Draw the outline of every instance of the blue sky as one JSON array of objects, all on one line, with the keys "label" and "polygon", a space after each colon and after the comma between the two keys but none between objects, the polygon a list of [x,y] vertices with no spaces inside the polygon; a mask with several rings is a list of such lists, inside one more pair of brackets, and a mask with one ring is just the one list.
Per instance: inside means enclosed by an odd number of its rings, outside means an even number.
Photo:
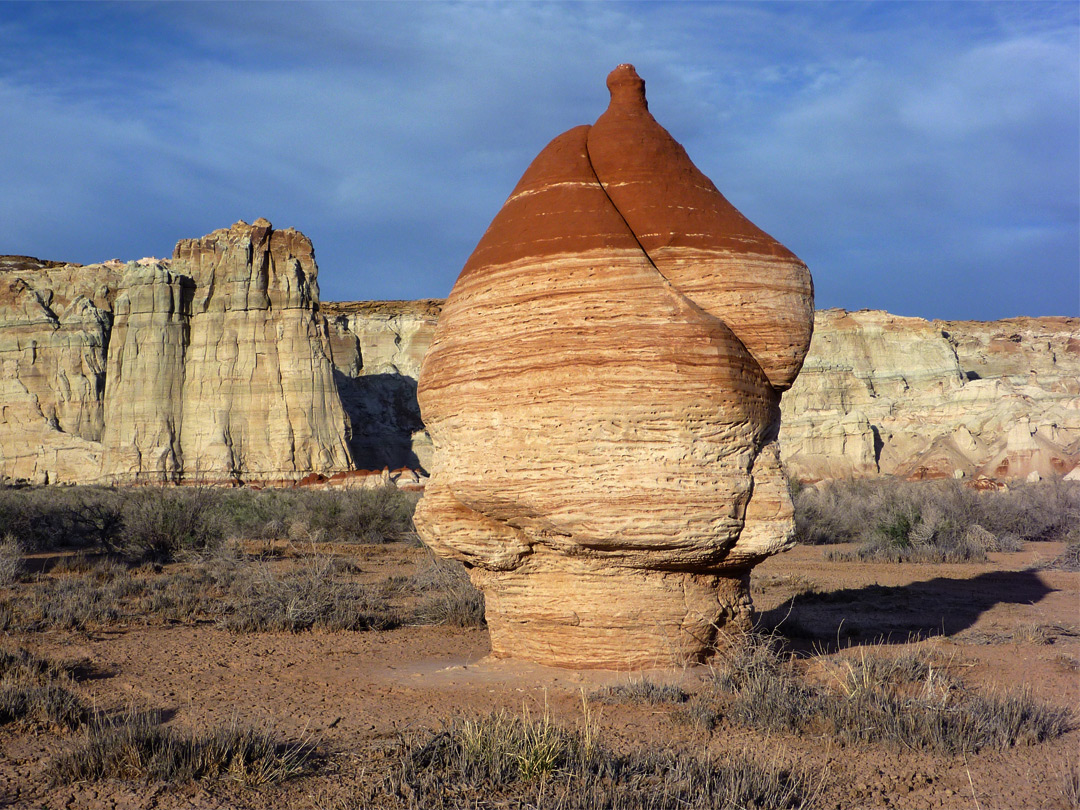
[{"label": "blue sky", "polygon": [[1076,2],[596,3],[36,3],[0,3],[0,252],[79,262],[169,255],[176,240],[261,216],[313,238],[324,300],[442,297],[528,163],[556,134],[596,119],[607,105],[606,75],[617,63],[632,62],[646,81],[651,111],[739,210],[806,260],[815,278],[818,307],[875,308],[921,317],[991,319],[1016,315],[1080,315],[1080,7]]}]

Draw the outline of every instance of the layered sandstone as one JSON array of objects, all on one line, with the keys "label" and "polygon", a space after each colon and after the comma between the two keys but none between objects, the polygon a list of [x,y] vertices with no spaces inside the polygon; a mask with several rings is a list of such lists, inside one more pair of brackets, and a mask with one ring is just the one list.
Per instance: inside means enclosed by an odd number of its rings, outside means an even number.
[{"label": "layered sandstone", "polygon": [[110,264],[81,267],[23,257],[5,257],[0,268],[0,475],[41,482],[92,480],[100,473],[107,352],[111,320],[111,300],[119,274],[118,265]]},{"label": "layered sandstone", "polygon": [[781,439],[784,460],[792,474],[804,480],[884,474],[920,478],[985,476],[1002,480],[1066,474],[1080,462],[1080,318],[1021,318],[990,322],[929,321],[876,311],[819,310],[811,348],[798,381],[784,397]]},{"label": "layered sandstone", "polygon": [[745,627],[749,619],[748,573],[755,563],[791,544],[792,509],[776,448],[780,395],[799,371],[812,329],[812,287],[807,269],[796,257],[738,213],[647,111],[643,83],[630,66],[620,66],[609,76],[612,104],[594,126],[577,127],[553,140],[530,166],[472,254],[446,303],[421,371],[418,400],[436,448],[432,478],[415,517],[422,537],[440,553],[464,561],[485,593],[493,653],[573,667],[649,666],[697,659],[713,650],[719,627]]},{"label": "layered sandstone", "polygon": [[367,301],[323,304],[323,311],[329,321],[338,389],[352,426],[350,447],[356,465],[362,469],[403,468],[426,470],[431,464],[432,447],[421,418],[416,392],[421,362],[430,345],[442,306],[442,301],[428,299],[416,301]]},{"label": "layered sandstone", "polygon": [[184,467],[193,475],[261,480],[294,479],[311,472],[342,471],[352,468],[347,443],[348,423],[336,390],[328,325],[319,310],[317,271],[311,241],[295,229],[274,230],[269,222],[261,218],[251,225],[241,222],[198,239],[179,241],[173,254],[172,269],[191,278],[194,284],[189,342],[185,350],[182,400]]},{"label": "layered sandstone", "polygon": [[234,480],[291,481],[313,472],[331,474],[352,469],[348,446],[349,424],[337,392],[328,325],[319,310],[317,272],[310,240],[295,230],[274,230],[265,219],[250,225],[242,222],[199,239],[180,241],[172,260],[78,266],[7,256],[0,267],[0,476],[40,482]]}]

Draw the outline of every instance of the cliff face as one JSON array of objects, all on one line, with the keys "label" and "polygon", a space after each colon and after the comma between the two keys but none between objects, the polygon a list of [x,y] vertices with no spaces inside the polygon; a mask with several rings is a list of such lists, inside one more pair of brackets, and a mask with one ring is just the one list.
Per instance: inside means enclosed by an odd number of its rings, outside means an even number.
[{"label": "cliff face", "polygon": [[442,306],[442,301],[426,299],[417,301],[372,301],[323,304],[323,311],[329,322],[336,376],[341,399],[352,425],[350,448],[356,465],[361,469],[410,468],[430,469],[432,446],[422,421],[417,400],[417,382],[421,361],[431,343]]},{"label": "cliff face", "polygon": [[[251,231],[186,242],[188,254],[171,260],[77,266],[20,257],[0,257],[0,476],[35,481],[143,480],[206,477],[252,480],[296,479],[309,472],[430,466],[430,446],[415,399],[419,363],[431,342],[441,309],[440,301],[319,303],[310,243],[297,232],[273,231],[251,240],[265,226],[243,226]],[[805,480],[890,473],[916,477],[977,476],[1012,479],[1067,472],[1080,463],[1080,318],[1021,318],[992,322],[928,321],[876,312],[817,311],[814,336],[799,379],[781,398],[783,459],[793,475]]]},{"label": "cliff face", "polygon": [[172,268],[194,281],[189,342],[184,357],[182,412],[184,463],[188,473],[264,480],[297,478],[309,472],[343,471],[352,468],[347,443],[348,425],[335,385],[328,327],[319,310],[317,272],[311,242],[295,229],[275,230],[262,218],[249,226],[243,222],[196,240],[181,240],[174,252]]},{"label": "cliff face", "polygon": [[179,242],[172,261],[76,266],[10,257],[0,263],[0,393],[0,474],[11,478],[44,481],[293,480],[312,472],[331,473],[352,469],[348,446],[349,425],[336,390],[328,327],[319,310],[317,272],[310,241],[296,230],[275,231],[265,219],[250,225],[242,222],[199,239]]},{"label": "cliff face", "polygon": [[916,478],[985,476],[1004,479],[1067,474],[1080,460],[1080,318],[1022,318],[991,322],[944,322],[900,317],[877,311],[824,310],[816,313],[814,338],[800,377],[781,402],[783,416],[780,437],[784,460],[794,475],[807,480],[886,473]]},{"label": "cliff face", "polygon": [[39,481],[78,480],[95,477],[100,472],[107,354],[111,320],[111,299],[120,276],[119,264],[79,267],[21,257],[6,257],[0,264],[0,473],[9,477]]}]

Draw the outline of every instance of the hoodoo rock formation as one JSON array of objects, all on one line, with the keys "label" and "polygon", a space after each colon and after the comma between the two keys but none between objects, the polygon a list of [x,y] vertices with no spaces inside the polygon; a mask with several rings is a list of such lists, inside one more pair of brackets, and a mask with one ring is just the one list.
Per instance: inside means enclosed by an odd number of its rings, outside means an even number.
[{"label": "hoodoo rock formation", "polygon": [[754,564],[792,543],[792,508],[777,451],[780,393],[792,384],[805,356],[813,325],[812,283],[805,264],[735,210],[648,112],[643,83],[631,66],[621,65],[607,78],[612,103],[595,125],[576,127],[553,140],[529,167],[472,254],[446,303],[419,377],[419,404],[435,446],[433,475],[415,518],[422,537],[440,553],[464,561],[485,594],[493,654],[570,667],[639,667],[700,659],[714,650],[718,628],[745,628],[750,617],[749,573]]}]

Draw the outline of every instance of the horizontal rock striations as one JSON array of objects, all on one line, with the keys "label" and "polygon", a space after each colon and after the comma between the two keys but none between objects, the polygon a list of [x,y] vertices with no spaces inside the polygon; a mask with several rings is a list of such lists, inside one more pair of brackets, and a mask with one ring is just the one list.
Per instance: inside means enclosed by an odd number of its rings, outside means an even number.
[{"label": "horizontal rock striations", "polygon": [[595,125],[575,128],[552,141],[529,167],[466,264],[446,303],[420,375],[419,403],[436,448],[433,475],[415,518],[420,533],[438,552],[464,561],[485,593],[493,653],[570,667],[639,667],[698,659],[713,650],[718,627],[745,627],[749,618],[748,572],[755,563],[791,543],[792,509],[775,444],[781,391],[790,385],[802,362],[812,328],[812,286],[804,264],[737,213],[648,112],[642,83],[631,66],[620,66],[609,76],[612,104]]},{"label": "horizontal rock striations", "polygon": [[889,474],[913,478],[988,477],[1003,480],[1066,474],[1080,462],[1080,318],[1019,318],[992,322],[928,321],[876,311],[825,310],[817,312],[814,335],[801,375],[782,401],[783,425],[780,435],[784,461],[793,475],[804,480]]}]

